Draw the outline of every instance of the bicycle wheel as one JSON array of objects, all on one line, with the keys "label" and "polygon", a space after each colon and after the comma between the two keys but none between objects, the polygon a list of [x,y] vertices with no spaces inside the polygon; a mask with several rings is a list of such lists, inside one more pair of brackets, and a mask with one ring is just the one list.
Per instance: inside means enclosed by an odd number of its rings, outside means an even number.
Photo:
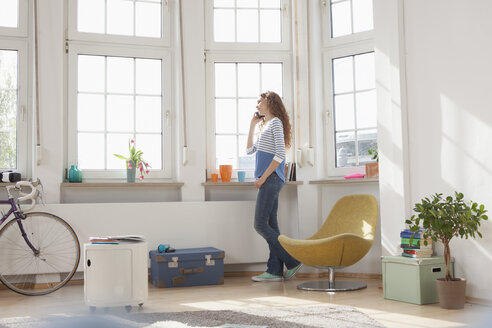
[{"label": "bicycle wheel", "polygon": [[73,276],[78,266],[80,257],[80,248],[78,239],[74,231],[67,222],[53,214],[41,212],[24,213],[26,219],[20,220],[28,238],[35,248],[39,250],[39,254],[35,254],[27,244],[22,236],[16,219],[10,220],[0,231],[0,281],[8,288],[18,293],[31,296],[48,294],[64,286]]}]

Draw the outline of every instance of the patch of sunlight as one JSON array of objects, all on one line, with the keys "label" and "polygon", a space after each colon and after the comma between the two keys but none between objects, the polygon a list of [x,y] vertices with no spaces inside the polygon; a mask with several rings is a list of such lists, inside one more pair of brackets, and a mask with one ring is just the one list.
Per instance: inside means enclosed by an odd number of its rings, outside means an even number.
[{"label": "patch of sunlight", "polygon": [[363,225],[362,229],[362,233],[364,237],[364,239],[374,239],[374,236],[372,232],[372,226],[369,224],[364,220],[362,223]]},{"label": "patch of sunlight", "polygon": [[469,323],[454,322],[446,320],[432,318],[428,317],[424,317],[419,315],[412,315],[386,311],[357,307],[357,309],[368,315],[372,318],[385,325],[392,327],[408,327],[408,323],[411,323],[411,328],[439,328],[450,327],[448,328],[457,327],[469,327]]},{"label": "patch of sunlight", "polygon": [[287,297],[278,296],[274,297],[261,297],[257,298],[245,299],[241,301],[233,300],[222,300],[201,302],[187,303],[183,303],[183,305],[200,309],[207,310],[231,310],[249,308],[265,308],[272,307],[295,306],[311,305],[320,304],[319,302]]},{"label": "patch of sunlight", "polygon": [[473,244],[479,249],[482,254],[486,256],[489,260],[492,260],[492,255],[489,250],[488,250],[480,244],[477,240],[471,239],[470,239]]}]

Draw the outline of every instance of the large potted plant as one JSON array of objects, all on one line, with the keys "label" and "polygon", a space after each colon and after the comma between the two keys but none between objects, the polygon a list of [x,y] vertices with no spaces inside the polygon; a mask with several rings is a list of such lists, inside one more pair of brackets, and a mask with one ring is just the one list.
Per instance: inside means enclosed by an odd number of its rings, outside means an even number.
[{"label": "large potted plant", "polygon": [[[479,205],[473,201],[465,202],[463,194],[456,191],[454,197],[450,196],[443,198],[441,193],[437,193],[429,198],[422,199],[420,203],[416,203],[414,210],[417,214],[412,216],[410,220],[405,220],[410,226],[411,232],[418,232],[422,226],[423,232],[422,241],[431,238],[434,242],[441,241],[444,247],[444,256],[446,267],[446,271],[445,278],[437,279],[437,289],[441,307],[449,309],[459,309],[464,307],[465,300],[466,280],[458,278],[452,277],[450,270],[450,242],[453,237],[469,238],[482,237],[479,228],[482,220],[488,219],[484,205]],[[426,246],[427,241],[423,242]]]}]

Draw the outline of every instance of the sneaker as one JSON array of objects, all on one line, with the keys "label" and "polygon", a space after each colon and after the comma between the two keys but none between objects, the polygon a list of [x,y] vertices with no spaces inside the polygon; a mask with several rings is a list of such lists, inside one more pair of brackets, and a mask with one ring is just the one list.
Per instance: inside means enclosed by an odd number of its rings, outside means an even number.
[{"label": "sneaker", "polygon": [[258,282],[265,281],[272,281],[274,282],[283,280],[283,277],[281,276],[271,274],[267,272],[265,272],[257,276],[253,276],[251,279],[254,281]]},{"label": "sneaker", "polygon": [[302,266],[302,262],[295,267],[287,270],[284,276],[284,280],[288,280],[292,278],[299,270]]}]

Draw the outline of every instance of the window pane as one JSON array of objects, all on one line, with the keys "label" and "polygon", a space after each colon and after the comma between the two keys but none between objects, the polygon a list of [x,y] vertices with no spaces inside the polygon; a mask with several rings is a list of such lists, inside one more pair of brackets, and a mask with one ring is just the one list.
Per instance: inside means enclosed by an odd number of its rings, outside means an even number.
[{"label": "window pane", "polygon": [[18,79],[17,75],[18,67],[18,55],[17,51],[4,50],[0,50],[0,168],[5,169],[17,169],[17,145],[16,141],[17,127],[18,85]]},{"label": "window pane", "polygon": [[162,138],[161,134],[136,134],[136,141],[137,149],[143,151],[143,159],[152,167],[148,170],[162,170]]},{"label": "window pane", "polygon": [[236,97],[236,69],[235,64],[215,63],[215,97]]},{"label": "window pane", "polygon": [[136,59],[136,91],[138,94],[155,95],[161,95],[161,60],[145,59]]},{"label": "window pane", "polygon": [[351,14],[350,1],[345,1],[343,2],[335,3],[331,5],[332,32],[332,37],[336,37],[350,34],[352,33],[351,22]]},{"label": "window pane", "polygon": [[348,94],[350,95],[345,95],[335,96],[335,130],[337,131],[354,129],[354,105],[353,94]]},{"label": "window pane", "polygon": [[354,29],[354,33],[371,30],[373,29],[373,4],[372,0],[353,0],[353,9]]},{"label": "window pane", "polygon": [[133,131],[133,123],[134,119],[133,112],[133,96],[123,96],[107,95],[107,130],[115,132],[116,131],[122,132],[129,131]]},{"label": "window pane", "polygon": [[363,90],[375,88],[375,78],[374,65],[375,67],[374,58],[374,53],[373,52],[369,53],[355,56],[355,74],[356,90]]},{"label": "window pane", "polygon": [[214,7],[223,7],[234,8],[235,4],[235,0],[214,0]]},{"label": "window pane", "polygon": [[78,55],[78,67],[77,71],[78,77],[78,85],[77,87],[79,92],[105,92],[105,58],[102,56],[94,56]]},{"label": "window pane", "polygon": [[366,92],[358,93],[356,95],[357,119],[357,129],[377,127],[376,90]]},{"label": "window pane", "polygon": [[236,99],[216,99],[215,104],[215,131],[217,134],[224,133],[236,133],[237,128],[236,125]]},{"label": "window pane", "polygon": [[277,93],[281,98],[283,95],[283,89],[282,82],[283,78],[282,63],[261,63],[261,71],[262,79],[261,84],[261,92],[268,91],[273,91]]},{"label": "window pane", "polygon": [[242,9],[237,9],[237,42],[258,42],[258,10]]},{"label": "window pane", "polygon": [[107,0],[107,33],[111,34],[122,35],[134,35],[133,26],[134,28],[134,16],[133,12],[134,10],[132,1],[124,0]]},{"label": "window pane", "polygon": [[78,94],[77,115],[77,127],[78,131],[94,131],[104,131],[105,127],[105,99],[103,95],[85,94]]},{"label": "window pane", "polygon": [[235,160],[237,155],[237,149],[236,136],[222,136],[218,135],[220,136],[216,136],[216,169],[219,165],[226,164],[233,165],[233,168],[236,168]]},{"label": "window pane", "polygon": [[368,150],[372,149],[377,148],[377,130],[366,130],[358,132],[358,138],[359,166],[368,162],[375,162],[372,160],[372,156],[368,154]]},{"label": "window pane", "polygon": [[77,29],[79,32],[98,33],[105,33],[105,2],[98,0],[78,0],[77,3]]},{"label": "window pane", "polygon": [[242,63],[237,65],[238,69],[238,93],[239,97],[257,97],[260,92],[260,64],[256,63]]},{"label": "window pane", "polygon": [[[249,131],[250,123],[253,115],[256,111],[257,98],[245,99],[238,99],[238,125],[239,133],[248,133]],[[241,147],[240,149],[239,148],[241,154]]]},{"label": "window pane", "polygon": [[341,133],[336,133],[336,148],[337,160],[336,167],[344,167],[355,166],[357,165],[356,160],[355,141],[353,132],[345,132]]},{"label": "window pane", "polygon": [[240,135],[239,138],[238,160],[238,165],[237,169],[242,170],[254,170],[255,166],[255,155],[246,155],[247,137],[247,135]]},{"label": "window pane", "polygon": [[214,12],[214,42],[235,42],[235,21],[234,10],[229,10],[216,9]]},{"label": "window pane", "polygon": [[3,0],[1,1],[0,2],[0,26],[4,27],[17,28],[18,26],[18,0]]},{"label": "window pane", "polygon": [[260,42],[281,42],[281,14],[280,10],[260,10],[260,28],[261,26],[260,35]]},{"label": "window pane", "polygon": [[237,7],[240,8],[258,8],[258,0],[237,0]]},{"label": "window pane", "polygon": [[81,169],[104,169],[104,155],[105,145],[104,134],[100,133],[78,133],[78,164]]},{"label": "window pane", "polygon": [[17,51],[7,50],[0,50],[0,90],[7,89],[17,89],[18,81],[17,82],[18,59],[18,55]]},{"label": "window pane", "polygon": [[263,8],[280,8],[280,0],[260,0],[260,7]]},{"label": "window pane", "polygon": [[107,169],[120,169],[118,170],[126,169],[126,162],[123,160],[113,155],[118,154],[128,158],[130,154],[129,149],[128,141],[133,138],[133,134],[113,134],[109,133],[107,136]]},{"label": "window pane", "polygon": [[133,58],[111,57],[107,57],[107,91],[113,93],[134,93],[134,70],[133,66],[134,60]]},{"label": "window pane", "polygon": [[136,132],[161,132],[162,120],[161,97],[154,97],[136,96]]},{"label": "window pane", "polygon": [[353,92],[353,56],[349,56],[347,57],[339,58],[333,60],[333,71],[334,89],[334,93],[337,94],[347,92]]},{"label": "window pane", "polygon": [[135,2],[136,9],[136,36],[147,37],[154,37],[158,38],[161,37],[161,3],[157,3]]}]

